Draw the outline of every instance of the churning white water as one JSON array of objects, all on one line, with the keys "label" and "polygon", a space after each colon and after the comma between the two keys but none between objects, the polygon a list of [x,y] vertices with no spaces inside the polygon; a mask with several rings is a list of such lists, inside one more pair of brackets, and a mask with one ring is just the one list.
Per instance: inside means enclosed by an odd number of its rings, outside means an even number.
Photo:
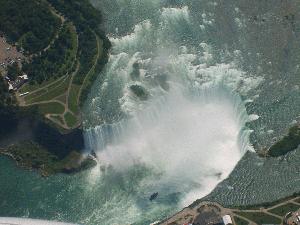
[{"label": "churning white water", "polygon": [[155,191],[172,186],[174,192],[183,191],[182,207],[191,203],[196,199],[208,194],[220,181],[227,177],[241,157],[249,147],[247,131],[241,131],[247,120],[246,112],[238,97],[227,93],[219,87],[214,90],[213,95],[202,94],[190,97],[182,93],[178,86],[176,90],[170,90],[169,94],[156,100],[151,101],[144,110],[139,111],[130,119],[109,125],[102,125],[89,129],[86,136],[89,148],[95,150],[99,160],[100,165],[110,165],[119,171],[126,171],[131,167],[140,163],[160,174],[156,180]]},{"label": "churning white water", "polygon": [[[108,181],[112,191],[106,190],[105,195],[115,196],[114,200],[107,201],[99,210],[107,204],[114,208],[119,201],[126,202],[127,213],[122,211],[126,216],[128,224],[138,221],[146,222],[146,217],[151,218],[164,217],[168,213],[187,205],[209,193],[217,184],[228,176],[244,153],[251,148],[249,141],[250,131],[245,128],[245,124],[249,119],[242,100],[237,93],[245,95],[252,88],[257,86],[261,81],[259,77],[253,77],[240,70],[234,61],[235,56],[225,53],[217,56],[213,48],[200,38],[206,35],[191,15],[189,6],[175,7],[168,6],[162,1],[134,1],[127,3],[118,0],[111,4],[119,5],[102,11],[117,9],[109,15],[119,16],[131,7],[135,9],[132,14],[128,12],[125,17],[110,21],[112,49],[109,61],[99,79],[95,84],[91,92],[90,99],[87,103],[85,117],[85,131],[86,149],[95,151],[99,162],[99,167],[94,169],[89,178],[91,184],[103,186]],[[118,186],[118,181],[114,176],[107,178],[113,170],[127,179],[125,184],[131,187],[125,190]],[[160,193],[155,202],[149,203],[149,197],[154,192]],[[125,221],[116,214],[111,221]],[[127,176],[135,171],[142,176]],[[105,211],[107,215],[114,212],[115,208]],[[109,2],[102,7],[110,6]]]}]

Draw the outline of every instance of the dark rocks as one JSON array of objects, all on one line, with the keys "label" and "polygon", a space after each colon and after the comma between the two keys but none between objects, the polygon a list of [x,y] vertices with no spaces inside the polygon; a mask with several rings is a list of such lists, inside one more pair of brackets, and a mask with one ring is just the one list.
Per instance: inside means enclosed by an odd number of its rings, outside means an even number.
[{"label": "dark rocks", "polygon": [[131,84],[130,89],[139,99],[144,101],[148,99],[149,95],[149,94],[145,88],[139,85],[132,85]]}]

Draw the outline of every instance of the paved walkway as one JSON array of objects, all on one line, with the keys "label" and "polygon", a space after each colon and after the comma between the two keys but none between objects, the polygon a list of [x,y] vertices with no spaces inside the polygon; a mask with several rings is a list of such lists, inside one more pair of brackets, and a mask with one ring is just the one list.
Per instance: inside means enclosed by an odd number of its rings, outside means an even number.
[{"label": "paved walkway", "polygon": [[[279,219],[283,222],[283,217],[280,216],[270,212],[272,209],[291,203],[298,205],[300,209],[300,203],[299,203],[295,201],[300,199],[300,197],[296,197],[279,203],[267,208],[252,209],[246,210],[234,209],[230,208],[226,208],[219,204],[215,202],[207,202],[205,201],[200,203],[194,207],[192,208],[188,208],[190,207],[185,208],[181,211],[169,218],[162,222],[161,225],[170,225],[190,223],[194,222],[195,218],[201,216],[201,211],[203,211],[201,208],[205,207],[210,208],[215,207],[219,209],[219,216],[230,215],[231,215],[232,218],[237,217],[238,217],[246,221],[251,225],[255,225],[256,223],[245,217],[238,214],[237,213],[239,212],[264,213]],[[236,224],[233,218],[233,220],[234,225],[236,225]]]},{"label": "paved walkway", "polygon": [[[44,104],[56,102],[64,106],[64,112],[61,114],[46,114],[45,117],[50,120],[54,123],[67,130],[73,129],[81,125],[81,115],[75,113],[69,109],[69,96],[72,88],[73,80],[79,69],[80,65],[79,61],[75,58],[72,66],[76,63],[76,69],[71,75],[67,74],[44,86],[31,91],[28,95],[23,97],[19,97],[19,92],[16,96],[20,106],[28,106]],[[32,103],[26,103],[25,98],[29,96],[33,96],[39,92],[44,91],[44,93],[38,95],[31,99],[32,100],[36,99],[45,94],[48,93],[48,88],[54,85],[61,86],[65,80],[70,78],[68,85],[67,91],[56,97],[45,101],[36,101]],[[101,40],[95,32],[94,32],[97,42],[97,54],[94,63],[90,69],[87,73],[79,90],[76,101],[79,107],[80,96],[84,87],[88,81],[96,66],[101,56],[102,51],[101,46]],[[70,126],[68,125],[65,117],[68,112],[77,119],[76,125]],[[78,36],[77,34],[77,51],[78,49]],[[56,118],[59,116],[60,120]],[[66,99],[63,101],[60,99]],[[74,27],[75,31],[77,29]]]}]

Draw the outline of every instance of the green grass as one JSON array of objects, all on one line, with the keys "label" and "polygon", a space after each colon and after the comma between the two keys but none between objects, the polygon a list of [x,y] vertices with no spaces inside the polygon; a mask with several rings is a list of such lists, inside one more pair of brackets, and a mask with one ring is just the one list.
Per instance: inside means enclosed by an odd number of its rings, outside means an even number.
[{"label": "green grass", "polygon": [[65,105],[66,103],[66,94],[62,94],[64,95],[61,95],[55,98],[55,100],[57,100],[63,102]]},{"label": "green grass", "polygon": [[28,92],[26,91],[30,92],[35,90],[39,88],[42,88],[46,86],[55,81],[55,80],[53,77],[52,79],[48,79],[50,80],[44,82],[41,84],[32,84],[32,85],[28,83],[23,86],[20,90],[20,92]]},{"label": "green grass", "polygon": [[[286,201],[291,200],[299,196],[300,196],[300,193],[300,192],[296,192],[291,195],[287,197],[281,198],[277,200],[270,202],[265,202],[260,204],[248,205],[235,205],[229,206],[233,209],[246,210],[252,209],[269,208],[273,206],[277,205],[281,203],[285,203]],[[198,203],[196,200],[191,206]],[[300,197],[299,198],[299,204],[300,202]]]},{"label": "green grass", "polygon": [[52,102],[50,103],[42,104],[38,105],[38,109],[41,114],[61,114],[63,113],[65,108],[64,107],[62,104],[56,102]]},{"label": "green grass", "polygon": [[57,115],[51,115],[50,117],[55,120],[61,123],[62,124],[64,124],[64,122],[61,116]]},{"label": "green grass", "polygon": [[275,217],[272,216],[261,212],[234,212],[238,215],[240,215],[258,224],[280,224],[281,222],[281,220],[279,218]]},{"label": "green grass", "polygon": [[[24,98],[26,102],[30,102],[33,99],[49,91],[57,86],[67,78],[60,78],[58,79],[51,79],[51,81],[47,81],[39,85],[31,85],[25,86],[29,88],[27,88],[21,91],[21,92],[26,91],[32,92],[38,89],[42,88],[42,89],[34,93],[30,93]],[[50,86],[47,86],[48,85]],[[46,86],[48,87],[45,87]],[[28,90],[29,89],[31,90]]]},{"label": "green grass", "polygon": [[71,111],[75,114],[78,114],[79,110],[78,101],[78,97],[80,89],[80,86],[78,85],[72,84],[69,94],[69,102],[68,106]]},{"label": "green grass", "polygon": [[271,210],[268,211],[270,212],[277,215],[282,216],[286,215],[286,213],[291,212],[297,211],[300,207],[300,206],[292,203],[287,203],[287,204],[277,207]]},{"label": "green grass", "polygon": [[64,117],[66,122],[69,127],[73,127],[75,126],[77,122],[77,118],[74,116],[69,112],[67,113],[66,113]]},{"label": "green grass", "polygon": [[38,91],[37,91],[31,94],[32,93],[30,93],[24,97],[24,100],[27,102],[31,101],[31,99],[33,99],[45,93],[45,90],[43,89]]},{"label": "green grass", "polygon": [[54,87],[50,89],[46,89],[48,90],[44,92],[45,93],[37,97],[30,99],[29,99],[27,103],[33,103],[43,101],[48,101],[53,99],[65,93],[68,89],[69,84],[70,80],[70,77],[69,77],[61,83],[58,84]]},{"label": "green grass", "polygon": [[237,225],[248,225],[249,224],[248,221],[245,220],[239,217],[235,216],[234,215],[234,220],[236,224]]}]

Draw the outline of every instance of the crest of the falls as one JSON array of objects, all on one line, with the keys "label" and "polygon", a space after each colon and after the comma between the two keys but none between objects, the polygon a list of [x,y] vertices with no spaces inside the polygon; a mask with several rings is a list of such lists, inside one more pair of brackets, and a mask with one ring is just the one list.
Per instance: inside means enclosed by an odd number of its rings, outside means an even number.
[{"label": "crest of the falls", "polygon": [[[113,170],[126,176],[133,170],[141,170],[144,176],[128,181],[134,183],[135,192],[126,194],[133,195],[128,207],[132,209],[137,207],[155,212],[162,210],[167,201],[171,208],[182,207],[207,194],[221,181],[228,176],[244,153],[252,148],[249,142],[250,130],[244,126],[255,115],[248,116],[243,102],[239,94],[246,96],[248,91],[258,86],[262,79],[245,73],[237,66],[235,61],[238,54],[222,53],[221,59],[209,44],[201,41],[201,29],[196,29],[188,6],[178,7],[163,7],[157,1],[140,3],[151,10],[155,7],[162,7],[149,17],[144,13],[134,26],[125,33],[123,28],[116,27],[109,37],[113,45],[109,62],[92,89],[84,114],[85,124],[85,138],[87,151],[95,150],[100,166],[94,169],[89,177],[91,185],[99,184],[102,176],[107,177]],[[138,195],[150,194],[153,190],[158,191],[162,200],[149,209],[147,199],[137,201]],[[132,87],[138,87],[136,93]],[[112,181],[112,189],[116,188]]]}]

